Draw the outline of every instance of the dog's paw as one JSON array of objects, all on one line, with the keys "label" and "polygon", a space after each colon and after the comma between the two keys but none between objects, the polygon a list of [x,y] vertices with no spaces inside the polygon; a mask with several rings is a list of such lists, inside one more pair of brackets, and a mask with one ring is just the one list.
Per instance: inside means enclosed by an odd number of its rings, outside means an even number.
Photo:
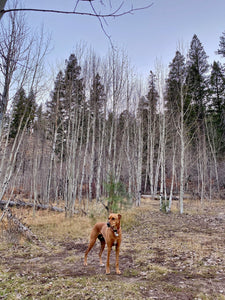
[{"label": "dog's paw", "polygon": [[116,272],[117,275],[120,275],[121,273],[120,269],[119,271],[118,269]]},{"label": "dog's paw", "polygon": [[104,267],[106,266],[102,263],[101,262],[100,267]]}]

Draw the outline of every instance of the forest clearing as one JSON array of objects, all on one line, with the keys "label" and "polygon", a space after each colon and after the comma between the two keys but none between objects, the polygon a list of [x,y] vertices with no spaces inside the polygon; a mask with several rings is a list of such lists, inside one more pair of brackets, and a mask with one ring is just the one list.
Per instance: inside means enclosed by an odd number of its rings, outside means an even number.
[{"label": "forest clearing", "polygon": [[[210,9],[206,5],[197,12],[197,1],[174,1],[173,13],[168,0],[164,2],[155,23],[148,15],[156,16],[153,4],[147,0],[110,1],[94,0],[42,1],[41,8],[36,7],[37,1],[0,0],[0,223],[0,299],[79,299],[180,299],[225,300],[225,62],[225,24],[210,33],[208,29],[209,18],[211,26],[218,21],[218,14],[225,9],[217,7],[213,1]],[[105,268],[99,266],[98,254],[100,247],[98,242],[88,255],[88,265],[84,267],[84,254],[88,246],[91,229],[96,222],[106,222],[109,212],[122,214],[122,245],[120,249],[120,276],[115,273],[115,250],[110,254],[111,274],[107,276]],[[129,51],[134,50],[136,58],[143,59],[142,54],[137,54],[137,46],[149,55],[144,60],[145,71],[140,75],[139,67],[129,56],[126,50],[115,44],[105,29],[106,19],[127,17],[135,12],[131,26],[121,23],[117,36],[127,28],[131,31],[122,41],[130,36],[133,46],[128,47]],[[109,41],[109,49],[103,49],[97,31],[85,42],[80,42],[82,23],[74,24],[76,14],[86,16],[88,32],[94,29],[90,20],[96,20],[104,36]],[[168,30],[177,19],[176,10],[179,6],[182,13],[189,9],[190,16],[186,24],[182,15],[179,24],[171,27],[181,29],[179,37],[184,36],[184,44],[179,42],[173,50],[168,48],[172,41],[166,42],[162,30],[169,38],[176,35]],[[46,14],[45,24],[50,20],[52,30],[61,32],[59,52],[55,57],[50,32],[39,24]],[[150,49],[158,44],[157,56],[162,50],[169,54],[166,65],[161,60],[149,65]],[[166,13],[171,12],[171,18],[164,30],[161,22],[165,19]],[[207,44],[212,44],[214,55],[210,57]],[[196,11],[197,23],[191,28],[193,16]],[[90,41],[97,42],[102,49],[95,49]],[[210,17],[216,6],[215,21]],[[160,30],[154,38],[150,31]],[[205,18],[205,25],[199,23],[200,17]],[[119,246],[120,232],[118,228],[117,250]],[[144,20],[153,22],[143,27]],[[143,19],[135,19],[139,12]],[[210,41],[210,35],[219,38]],[[146,35],[140,34],[147,27]],[[106,262],[106,250],[102,261]],[[68,41],[63,42],[68,33]],[[73,46],[68,46],[72,40]]]},{"label": "forest clearing", "polygon": [[[100,247],[100,242],[96,244],[89,254],[87,267],[83,266],[84,253],[87,247],[91,228],[98,221],[107,221],[106,209],[100,204],[91,205],[89,216],[75,216],[71,218],[65,218],[64,213],[44,211],[37,211],[34,219],[32,209],[12,209],[18,218],[27,224],[33,232],[41,240],[41,246],[26,240],[6,224],[1,223],[1,240],[0,249],[1,253],[0,270],[0,299],[225,299],[225,201],[215,201],[200,203],[200,201],[189,200],[184,202],[185,214],[179,214],[178,201],[173,202],[171,213],[167,214],[159,211],[159,201],[147,199],[142,199],[142,205],[122,212],[122,223],[123,239],[120,254],[120,263],[121,275],[116,275],[114,266],[115,262],[115,250],[111,254],[111,275],[105,275],[105,268],[99,266],[98,254]],[[103,263],[106,259],[106,251],[103,251]]]}]

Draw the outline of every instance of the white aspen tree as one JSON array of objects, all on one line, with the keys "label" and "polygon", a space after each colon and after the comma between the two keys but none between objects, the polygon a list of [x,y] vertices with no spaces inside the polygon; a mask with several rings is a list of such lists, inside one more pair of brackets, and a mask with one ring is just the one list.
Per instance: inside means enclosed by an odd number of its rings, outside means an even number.
[{"label": "white aspen tree", "polygon": [[159,142],[157,157],[156,163],[155,174],[154,183],[154,187],[153,200],[157,194],[158,186],[159,177],[159,173],[161,162],[161,146]]},{"label": "white aspen tree", "polygon": [[1,149],[3,149],[1,160],[0,169],[0,178],[4,177],[3,176],[4,169],[6,158],[9,142],[10,126],[11,126],[12,118],[12,113],[9,120],[9,126],[8,130],[2,132],[2,134],[0,136],[0,141]]},{"label": "white aspen tree", "polygon": [[[58,131],[59,127],[58,123],[59,111],[59,104],[60,98],[59,100],[60,86],[56,92],[56,98],[55,115],[52,117],[56,118],[54,119],[53,132],[53,138],[51,148],[51,152],[50,157],[48,174],[46,188],[46,192],[45,203],[49,205],[50,196],[51,184],[53,174],[53,168],[55,156],[56,146],[58,135]],[[61,123],[60,125],[62,125],[62,120]]]},{"label": "white aspen tree", "polygon": [[108,94],[111,99],[112,96],[112,108],[111,125],[110,130],[108,127],[109,133],[108,152],[107,163],[106,172],[106,176],[109,176],[112,171],[112,148],[113,140],[114,128],[115,110],[115,102],[114,87],[115,77],[114,79],[115,69],[115,55],[113,50],[112,54],[112,58],[110,59],[109,57],[108,66],[108,70],[110,74],[109,76],[110,80],[109,84],[111,89],[113,90],[111,95]]},{"label": "white aspen tree", "polygon": [[[33,206],[33,217],[35,217],[36,208],[37,200],[37,194],[38,196],[37,189],[37,175],[38,171],[39,157],[38,153],[39,149],[39,145],[35,143],[35,145],[33,153],[34,154],[33,159],[33,175],[32,179],[33,183],[32,185],[34,197]],[[36,139],[36,142],[38,142],[38,139]]]},{"label": "white aspen tree", "polygon": [[112,139],[110,142],[113,147],[112,160],[111,169],[111,173],[109,169],[108,175],[109,174],[115,176],[116,172],[116,161],[117,141],[117,116],[118,106],[117,108],[118,103],[117,92],[118,94],[117,85],[118,85],[117,76],[118,76],[116,66],[116,61],[115,52],[113,51],[112,71],[112,104],[113,108],[112,115],[112,122],[111,133],[110,137],[112,137]]},{"label": "white aspen tree", "polygon": [[[155,149],[156,131],[156,117],[155,115],[152,121],[152,116],[151,118],[150,116],[151,120],[149,123],[149,128],[148,132],[150,136],[151,137],[147,137],[150,139],[149,144],[150,148],[149,155],[150,155],[149,162],[149,173],[150,189],[152,197],[154,198],[154,159]],[[157,171],[155,177],[157,177]],[[157,180],[158,182],[158,179]]]},{"label": "white aspen tree", "polygon": [[81,68],[78,64],[78,60],[73,52],[66,61],[66,65],[64,79],[64,84],[65,88],[62,100],[62,115],[64,124],[63,129],[65,132],[65,142],[66,146],[65,151],[65,190],[65,215],[70,217],[74,214],[75,203],[77,195],[77,189],[78,183],[77,183],[80,165],[81,154],[80,147],[82,147],[83,136],[82,135],[84,127],[83,126],[84,113],[83,112],[83,105],[85,104],[84,85],[83,79],[81,77]]},{"label": "white aspen tree", "polygon": [[168,208],[168,212],[172,211],[171,210],[172,204],[173,191],[174,187],[175,173],[175,164],[176,152],[175,137],[173,137],[173,146],[172,150],[173,154],[172,165],[172,177],[170,189],[169,202]]},{"label": "white aspen tree", "polygon": [[184,85],[183,79],[181,82],[180,89],[180,106],[179,119],[179,123],[177,128],[178,136],[179,134],[180,146],[180,179],[179,198],[180,214],[183,214],[184,210],[184,201],[185,175],[185,168],[186,170],[185,161],[185,154],[186,150],[192,139],[192,137],[187,141],[185,141],[186,136],[185,127],[186,123],[184,118],[186,114],[188,114],[190,107],[184,108],[184,103],[186,95],[185,91],[186,87]]},{"label": "white aspen tree", "polygon": [[1,128],[2,126],[2,121],[6,112],[9,99],[9,95],[10,85],[13,78],[13,74],[14,74],[18,64],[22,59],[23,54],[24,56],[25,36],[25,26],[24,17],[21,15],[17,16],[15,13],[11,13],[10,16],[9,21],[7,25],[1,24],[1,33],[2,39],[0,45],[0,56],[1,62],[0,66],[1,66],[0,70],[4,78],[2,83],[3,89],[1,97],[0,108],[0,116]]},{"label": "white aspen tree", "polygon": [[147,157],[145,169],[145,177],[144,188],[144,192],[146,193],[148,181],[149,181],[150,184],[150,180],[149,175],[150,173],[150,133],[149,135],[150,131],[150,129],[149,122],[150,124],[149,118],[148,116],[147,123]]},{"label": "white aspen tree", "polygon": [[[216,184],[218,195],[220,192],[219,180],[218,169],[218,164],[216,154],[216,149],[214,140],[215,138],[215,133],[212,127],[211,123],[210,122],[211,127],[211,131],[208,125],[206,119],[205,121],[206,131],[207,137],[207,141],[208,141],[211,153],[214,163],[215,176],[216,180]],[[210,177],[210,188],[211,186],[211,176]],[[211,171],[211,167],[210,170]],[[209,173],[211,174],[211,172]]]},{"label": "white aspen tree", "polygon": [[163,196],[166,202],[166,198],[167,199],[165,182],[166,180],[165,175],[165,167],[166,161],[165,157],[166,137],[166,119],[165,108],[164,89],[165,83],[163,67],[159,64],[157,66],[157,74],[159,101],[159,128],[160,142],[159,140],[160,146],[160,210],[162,210],[163,206]]},{"label": "white aspen tree", "polygon": [[[126,143],[127,135],[127,131],[125,127],[125,125],[122,132],[121,131],[122,137],[122,139],[120,145],[117,147],[119,148],[118,151],[117,168],[116,167],[115,181],[118,182],[120,181],[121,172],[122,166],[124,159],[123,153],[124,153]],[[126,123],[125,124],[126,126]]]},{"label": "white aspen tree", "polygon": [[[71,217],[75,212],[75,203],[77,196],[78,185],[80,172],[80,167],[82,159],[83,153],[82,154],[83,145],[84,127],[84,111],[85,110],[81,109],[81,115],[82,113],[81,120],[80,132],[79,136],[80,142],[78,150],[77,157],[77,162],[76,166],[74,164],[73,175],[74,179],[73,180],[73,190],[72,205],[70,215]],[[75,162],[75,158],[74,156],[74,160]],[[75,170],[76,167],[76,171]],[[79,202],[78,204],[80,204]]]},{"label": "white aspen tree", "polygon": [[180,114],[180,155],[180,195],[179,199],[180,205],[180,213],[183,214],[183,210],[184,210],[183,206],[184,192],[184,154],[185,150],[184,135],[184,98],[183,89],[183,85],[181,85],[180,96],[181,105]]},{"label": "white aspen tree", "polygon": [[[129,116],[127,116],[126,123],[127,133],[126,148],[125,148],[127,160],[128,162],[128,195],[130,196],[132,193],[132,165],[130,151],[130,134],[131,128],[130,130],[131,122],[129,120]],[[129,108],[128,111],[129,113]]]},{"label": "white aspen tree", "polygon": [[49,39],[47,42],[43,31],[39,34],[39,38],[35,38],[33,34],[29,30],[26,24],[25,18],[23,14],[14,12],[10,12],[8,20],[6,18],[1,24],[0,62],[0,68],[2,83],[1,81],[2,90],[0,100],[0,135],[2,128],[2,119],[4,122],[4,116],[7,111],[9,98],[15,89],[17,84],[19,88],[23,87],[28,89],[31,92],[32,88],[36,95],[40,85],[43,84],[43,65],[49,44]]},{"label": "white aspen tree", "polygon": [[160,209],[161,211],[163,207],[163,203],[164,183],[164,168],[165,164],[164,155],[165,151],[164,149],[165,145],[164,144],[165,139],[164,116],[165,118],[164,113],[165,112],[161,113],[159,118],[160,122],[159,126],[160,130],[160,166]]},{"label": "white aspen tree", "polygon": [[119,101],[123,99],[123,93],[125,85],[125,78],[124,74],[125,70],[126,58],[124,54],[117,53],[113,49],[111,55],[109,62],[109,69],[111,72],[111,91],[112,105],[111,103],[112,111],[112,122],[110,130],[110,135],[108,154],[108,160],[107,173],[112,175],[116,176],[117,161],[118,145],[117,146],[118,123]]},{"label": "white aspen tree", "polygon": [[[100,197],[100,180],[101,172],[103,161],[103,151],[105,138],[106,124],[106,107],[107,103],[105,100],[104,107],[104,113],[102,122],[103,122],[102,128],[102,132],[100,142],[100,146],[99,157],[97,170],[96,187],[96,200],[99,201]],[[100,130],[99,131],[100,133]]]},{"label": "white aspen tree", "polygon": [[50,195],[51,185],[53,173],[53,168],[55,156],[56,145],[58,133],[57,132],[57,127],[56,130],[54,132],[54,136],[53,138],[51,152],[49,165],[48,178],[46,188],[46,198],[45,202],[48,206],[49,205],[50,199]]},{"label": "white aspen tree", "polygon": [[[174,162],[176,149],[175,145],[179,145],[180,149],[177,150],[177,154],[179,154],[180,172],[179,170],[179,197],[180,213],[183,213],[184,184],[185,168],[185,150],[188,145],[187,142],[185,146],[185,116],[187,120],[189,114],[191,99],[189,104],[187,101],[187,83],[187,73],[185,61],[185,57],[181,53],[180,51],[176,51],[175,57],[170,65],[170,70],[167,82],[167,87],[168,109],[170,112],[169,118],[173,117],[172,118],[173,122],[172,130],[173,140],[173,157],[172,176],[171,189],[174,182]],[[176,143],[176,133],[178,138]],[[170,197],[172,197],[171,194],[170,192]]]},{"label": "white aspen tree", "polygon": [[207,175],[207,160],[208,162],[206,144],[205,129],[204,131],[203,129],[204,133],[199,140],[199,165],[200,175],[201,189],[200,194],[201,202],[202,204],[206,195],[206,185],[207,179],[206,181]]},{"label": "white aspen tree", "polygon": [[67,136],[67,140],[69,140],[69,148],[67,160],[66,175],[67,181],[66,179],[67,193],[67,203],[66,216],[68,216],[67,212],[69,212],[69,216],[72,216],[74,208],[76,197],[76,188],[75,184],[76,180],[75,169],[78,175],[79,171],[79,170],[76,165],[76,164],[79,160],[77,149],[78,149],[78,142],[81,123],[81,108],[77,108],[72,114],[72,115],[69,128]]},{"label": "white aspen tree", "polygon": [[93,165],[94,167],[95,148],[95,141],[96,137],[95,132],[96,134],[96,109],[94,109],[92,125],[92,138],[91,147],[90,164],[90,168],[89,185],[89,201],[92,201],[93,196],[92,193],[92,186],[94,174],[94,170]]},{"label": "white aspen tree", "polygon": [[138,126],[138,150],[137,167],[137,189],[136,202],[136,206],[140,206],[141,202],[141,193],[142,175],[142,171],[143,153],[143,133],[142,120]]},{"label": "white aspen tree", "polygon": [[16,162],[16,159],[20,149],[26,129],[27,124],[29,120],[29,118],[26,119],[25,125],[21,133],[21,130],[20,132],[22,123],[24,116],[24,114],[22,118],[21,118],[17,133],[15,138],[13,144],[12,148],[10,152],[9,158],[6,165],[5,170],[4,176],[2,176],[0,194],[0,201],[2,200],[8,186],[12,178],[12,177]]},{"label": "white aspen tree", "polygon": [[156,136],[156,129],[157,111],[157,107],[159,99],[159,96],[156,87],[157,81],[156,83],[156,78],[155,74],[151,71],[150,70],[149,81],[148,92],[147,96],[148,104],[147,110],[148,108],[147,123],[147,157],[146,176],[146,180],[148,175],[148,177],[150,186],[150,192],[153,198],[154,196],[154,159]]},{"label": "white aspen tree", "polygon": [[205,145],[205,141],[204,143],[205,137],[201,134],[201,130],[198,126],[198,137],[196,142],[197,144],[197,153],[198,161],[197,165],[198,173],[198,194],[200,198],[201,202],[202,205],[204,200],[205,194],[205,187],[206,167],[206,163],[205,161],[206,157],[205,150],[206,152]]},{"label": "white aspen tree", "polygon": [[[68,214],[70,210],[70,206],[72,199],[72,185],[71,181],[72,181],[71,171],[72,167],[71,163],[75,162],[71,159],[72,155],[76,152],[75,146],[74,148],[73,145],[74,141],[76,141],[75,134],[76,136],[76,128],[78,115],[77,110],[70,114],[70,117],[68,121],[68,125],[67,127],[64,123],[63,129],[65,132],[65,138],[66,144],[65,151],[66,155],[65,168],[65,185],[64,189],[65,207],[65,217],[68,217]],[[77,145],[76,142],[75,145]]]},{"label": "white aspen tree", "polygon": [[129,77],[130,72],[128,68],[126,72],[127,77],[126,84],[126,113],[125,126],[126,138],[124,148],[128,164],[127,166],[128,174],[127,173],[128,179],[128,195],[131,196],[132,192],[132,185],[133,187],[132,180],[132,164],[130,144],[131,138],[130,133],[132,130],[132,126],[133,126],[131,118],[131,101],[133,93],[134,87],[136,84],[133,79],[134,78]]},{"label": "white aspen tree", "polygon": [[88,195],[89,201],[92,201],[93,197],[93,188],[92,190],[93,185],[94,175],[95,159],[97,155],[96,151],[97,137],[96,138],[97,131],[96,133],[97,127],[97,121],[101,122],[97,119],[99,115],[99,109],[98,105],[99,97],[97,89],[97,86],[96,77],[98,73],[97,70],[99,66],[99,62],[95,55],[93,53],[90,57],[91,61],[90,62],[92,70],[90,72],[89,76],[92,80],[92,81],[89,85],[90,100],[89,101],[90,107],[89,107],[92,119],[91,133],[92,133],[91,137],[90,164],[89,168],[90,172],[89,175],[88,188],[89,186],[88,191],[89,191]]},{"label": "white aspen tree", "polygon": [[[132,119],[131,121],[132,115],[131,111],[132,102],[131,104],[133,93],[134,95],[134,90],[137,86],[137,82],[136,78],[129,67],[128,63],[128,61],[126,65],[125,76],[125,94],[126,100],[125,115],[123,115],[124,120],[124,124],[122,142],[120,146],[119,160],[117,174],[117,179],[115,180],[119,181],[121,170],[124,165],[128,173],[126,176],[128,179],[128,195],[130,196],[132,193],[132,165],[130,151],[130,141],[131,139],[130,134],[132,123]],[[125,161],[126,161],[126,165],[125,165]]]},{"label": "white aspen tree", "polygon": [[[79,195],[78,199],[80,205],[81,204],[82,198],[83,185],[85,174],[85,170],[87,162],[87,158],[88,150],[89,140],[91,124],[91,111],[89,108],[88,116],[88,120],[86,136],[86,143],[84,153],[82,169],[81,174],[80,187],[79,191]],[[84,124],[83,125],[84,127]]]},{"label": "white aspen tree", "polygon": [[136,206],[140,206],[141,202],[142,179],[143,158],[143,126],[144,118],[143,120],[144,112],[144,111],[146,107],[146,99],[145,97],[141,97],[141,87],[139,87],[137,92],[137,96],[139,100],[137,116],[136,127],[136,141],[135,141],[137,144],[135,156],[137,157],[137,164],[136,169],[137,167],[136,173],[137,171],[136,180],[136,195],[135,193],[136,201]]}]

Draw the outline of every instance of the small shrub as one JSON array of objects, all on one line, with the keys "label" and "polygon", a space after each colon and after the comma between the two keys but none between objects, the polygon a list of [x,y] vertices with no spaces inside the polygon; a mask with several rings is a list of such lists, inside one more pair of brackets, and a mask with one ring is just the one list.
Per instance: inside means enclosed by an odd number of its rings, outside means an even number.
[{"label": "small shrub", "polygon": [[122,209],[124,207],[128,207],[131,205],[130,200],[130,198],[127,192],[126,193],[126,188],[124,184],[121,181],[117,182],[114,177],[115,176],[110,175],[108,180],[105,184],[105,188],[108,194],[108,202],[107,206],[109,211],[115,213]]},{"label": "small shrub", "polygon": [[161,207],[160,208],[161,211],[165,213],[169,213],[170,209],[169,211],[169,201],[168,200],[164,200],[162,203]]}]

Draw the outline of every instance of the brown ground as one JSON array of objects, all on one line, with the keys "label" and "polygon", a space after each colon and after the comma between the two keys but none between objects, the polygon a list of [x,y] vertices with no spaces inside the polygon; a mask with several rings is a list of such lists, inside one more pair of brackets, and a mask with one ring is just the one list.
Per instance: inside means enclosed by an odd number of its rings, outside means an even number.
[{"label": "brown ground", "polygon": [[[133,210],[128,213],[123,212],[123,240],[120,257],[120,267],[122,275],[116,275],[114,266],[115,260],[115,251],[111,255],[111,275],[105,276],[105,269],[98,265],[98,259],[99,243],[96,244],[89,254],[87,267],[83,267],[83,259],[88,240],[88,233],[92,225],[86,217],[87,225],[83,233],[82,226],[75,235],[72,227],[76,221],[72,223],[66,223],[66,230],[58,234],[58,225],[47,225],[46,220],[42,225],[39,218],[39,225],[31,224],[32,230],[38,235],[42,237],[43,248],[25,241],[18,242],[16,234],[10,241],[2,238],[0,268],[0,299],[213,299],[225,299],[225,202],[215,203],[204,205],[204,209],[200,208],[199,204],[188,202],[185,208],[186,213],[182,216],[176,211],[170,214],[165,214],[158,211],[158,203],[155,201],[139,209]],[[106,257],[106,251],[104,251],[103,262]],[[60,219],[62,229],[64,220]],[[83,217],[82,222],[86,222]]]}]

